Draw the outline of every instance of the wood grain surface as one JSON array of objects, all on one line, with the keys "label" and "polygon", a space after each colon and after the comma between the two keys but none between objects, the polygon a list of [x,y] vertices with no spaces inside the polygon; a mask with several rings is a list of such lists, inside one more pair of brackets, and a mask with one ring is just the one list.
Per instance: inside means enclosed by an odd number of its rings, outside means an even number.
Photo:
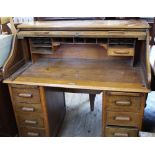
[{"label": "wood grain surface", "polygon": [[130,91],[137,92],[146,92],[150,91],[145,87],[145,85],[142,74],[143,72],[141,67],[133,67],[129,65],[126,61],[104,61],[84,60],[62,59],[54,59],[52,60],[48,59],[44,59],[37,62],[32,65],[25,71],[14,80],[5,80],[6,83],[24,84],[33,85],[46,86],[74,88],[102,90]]},{"label": "wood grain surface", "polygon": [[85,21],[80,22],[82,21],[37,21],[19,25],[18,26],[17,28],[22,29],[40,29],[45,30],[43,29],[60,30],[82,30],[100,30],[108,28],[108,29],[117,28],[133,29],[138,28],[142,29],[145,28],[149,28],[149,27],[148,23],[142,20],[99,20],[83,20]]}]

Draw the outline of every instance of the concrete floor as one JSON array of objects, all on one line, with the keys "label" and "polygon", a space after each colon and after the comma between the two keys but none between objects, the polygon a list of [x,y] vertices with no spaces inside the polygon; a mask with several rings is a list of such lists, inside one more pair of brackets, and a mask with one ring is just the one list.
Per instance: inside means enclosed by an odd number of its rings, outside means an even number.
[{"label": "concrete floor", "polygon": [[[89,98],[88,94],[78,94],[66,93],[66,103],[67,111],[65,119],[61,130],[59,136],[64,137],[99,137],[101,136],[102,124],[102,95],[97,95],[95,101],[95,107],[94,112],[90,112]],[[139,136],[144,137],[155,137],[155,92],[151,92],[148,96],[147,103],[145,110],[143,124],[142,132],[139,133]]]},{"label": "concrete floor", "polygon": [[89,98],[88,94],[81,94],[67,93],[65,94],[67,113],[66,111],[66,116],[61,130],[59,136],[66,137],[99,137],[101,136],[102,122],[102,97],[101,95],[97,95],[95,99],[95,107],[93,112],[90,111],[90,107]]}]

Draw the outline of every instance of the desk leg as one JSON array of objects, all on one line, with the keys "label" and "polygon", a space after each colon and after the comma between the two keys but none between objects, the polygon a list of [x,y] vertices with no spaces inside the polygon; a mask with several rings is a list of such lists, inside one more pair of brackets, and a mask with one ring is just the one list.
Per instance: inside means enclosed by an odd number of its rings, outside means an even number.
[{"label": "desk leg", "polygon": [[90,110],[93,111],[94,111],[94,103],[96,95],[97,94],[89,94],[90,106]]}]

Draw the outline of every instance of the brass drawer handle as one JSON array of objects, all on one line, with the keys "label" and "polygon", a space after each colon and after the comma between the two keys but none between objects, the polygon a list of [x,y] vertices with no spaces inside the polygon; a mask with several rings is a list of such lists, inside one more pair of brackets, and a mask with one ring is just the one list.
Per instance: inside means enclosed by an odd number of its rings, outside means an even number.
[{"label": "brass drawer handle", "polygon": [[117,137],[129,137],[129,134],[127,133],[121,133],[118,132],[114,133],[114,136]]},{"label": "brass drawer handle", "polygon": [[22,111],[33,112],[34,112],[34,108],[32,107],[22,107],[22,109],[21,107]]},{"label": "brass drawer handle", "polygon": [[116,101],[115,104],[121,106],[130,106],[131,105],[131,101],[123,100],[119,100],[121,101]]},{"label": "brass drawer handle", "polygon": [[114,51],[115,54],[129,54],[129,51]]},{"label": "brass drawer handle", "polygon": [[30,93],[21,93],[17,95],[20,97],[28,98],[32,98],[32,94]]},{"label": "brass drawer handle", "polygon": [[117,116],[113,118],[117,121],[130,121],[130,117],[126,116]]},{"label": "brass drawer handle", "polygon": [[23,121],[27,124],[31,124],[36,125],[37,123],[37,121],[27,120]]},{"label": "brass drawer handle", "polygon": [[39,136],[39,133],[33,132],[28,132],[27,135],[30,136],[37,136],[35,137]]}]

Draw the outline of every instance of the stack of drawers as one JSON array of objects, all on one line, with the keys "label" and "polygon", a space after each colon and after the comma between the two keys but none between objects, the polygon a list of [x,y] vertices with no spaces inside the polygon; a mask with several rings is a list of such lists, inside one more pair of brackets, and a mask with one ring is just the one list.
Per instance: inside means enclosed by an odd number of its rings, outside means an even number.
[{"label": "stack of drawers", "polygon": [[20,85],[20,87],[17,85],[10,87],[10,91],[12,95],[13,105],[14,110],[18,127],[19,132],[20,136],[46,136],[46,133],[45,118],[42,103],[41,104],[40,92],[38,87],[28,86],[24,86]]},{"label": "stack of drawers", "polygon": [[137,93],[117,92],[105,92],[103,98],[103,135],[113,137],[113,136],[118,137],[131,137],[138,136],[138,132],[141,128],[142,121],[144,108],[145,95],[142,93]]}]

